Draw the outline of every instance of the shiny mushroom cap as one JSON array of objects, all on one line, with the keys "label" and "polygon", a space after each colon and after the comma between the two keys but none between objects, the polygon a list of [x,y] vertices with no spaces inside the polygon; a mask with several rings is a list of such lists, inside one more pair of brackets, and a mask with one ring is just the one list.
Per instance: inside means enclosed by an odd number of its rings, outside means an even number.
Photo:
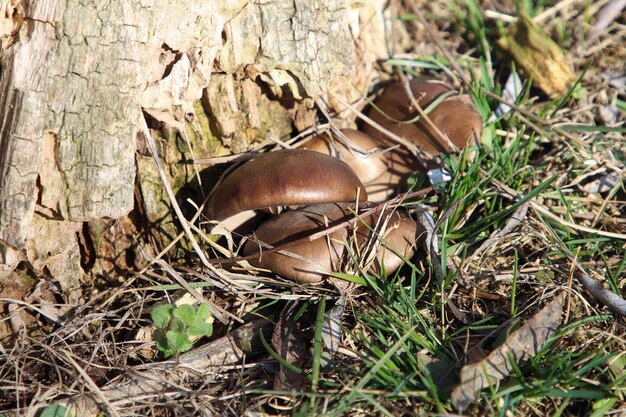
[{"label": "shiny mushroom cap", "polygon": [[[451,151],[447,141],[439,136],[434,128],[427,121],[422,118],[413,123],[405,123],[414,119],[420,114],[414,108],[402,82],[396,82],[390,86],[374,101],[374,105],[367,114],[371,119],[388,130],[415,143],[428,153],[435,154],[442,152],[447,153]],[[451,96],[444,99],[426,115],[441,132],[445,134],[456,147],[461,148],[465,147],[468,143],[477,143],[481,136],[483,125],[481,116],[475,108],[469,96]],[[409,87],[418,104],[425,109],[440,96],[452,90],[440,81],[427,77],[419,77],[409,81]],[[384,135],[372,126],[365,125],[363,131],[373,136],[385,139]]]},{"label": "shiny mushroom cap", "polygon": [[299,149],[275,151],[260,155],[243,164],[223,180],[212,193],[207,203],[204,213],[209,220],[223,220],[244,211],[278,206],[303,205],[318,203],[345,202],[366,201],[367,195],[364,186],[348,165],[336,158],[317,152]]},{"label": "shiny mushroom cap", "polygon": [[[296,210],[285,212],[266,222],[256,230],[255,235],[258,241],[276,247],[285,246],[279,251],[263,253],[262,244],[249,240],[244,247],[244,256],[260,254],[251,260],[251,264],[268,269],[282,276],[300,283],[319,283],[327,276],[338,269],[345,260],[346,252],[345,241],[356,235],[356,243],[364,248],[376,238],[380,242],[368,247],[376,249],[375,260],[371,263],[370,270],[379,273],[383,264],[386,272],[390,273],[402,265],[403,259],[396,252],[408,259],[415,253],[417,224],[407,215],[398,211],[387,210],[381,214],[369,216],[363,223],[359,222],[341,228],[314,240],[307,240],[308,237],[354,218],[353,204],[316,204]],[[374,235],[371,230],[376,230],[378,234]]]}]

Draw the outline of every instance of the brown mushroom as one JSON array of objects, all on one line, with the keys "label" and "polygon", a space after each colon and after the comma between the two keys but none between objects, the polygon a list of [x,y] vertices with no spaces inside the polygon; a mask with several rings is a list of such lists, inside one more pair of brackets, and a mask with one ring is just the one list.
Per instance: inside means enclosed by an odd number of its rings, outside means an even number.
[{"label": "brown mushroom", "polygon": [[[386,129],[413,142],[427,152],[433,154],[437,154],[441,152],[448,153],[452,150],[445,139],[441,138],[432,125],[421,117],[414,123],[406,123],[420,115],[413,105],[402,82],[396,82],[387,88],[382,95],[375,100],[374,104],[368,113],[368,117]],[[469,143],[477,143],[482,133],[482,118],[467,95],[446,97],[432,109],[427,115],[434,125],[458,148],[463,148]],[[419,77],[409,81],[409,87],[418,104],[425,109],[440,96],[452,90],[441,82],[429,77]],[[380,131],[369,125],[364,125],[363,131],[384,140],[388,140]]]},{"label": "brown mushroom", "polygon": [[359,177],[366,189],[370,201],[381,202],[403,190],[402,184],[408,175],[418,168],[417,162],[412,154],[407,149],[396,147],[389,149],[392,143],[374,137],[366,133],[351,129],[343,129],[339,131],[347,138],[348,142],[344,141],[336,135],[325,134],[316,137],[305,144],[303,148],[335,156],[345,161]]},{"label": "brown mushroom", "polygon": [[[300,283],[319,283],[326,276],[336,269],[343,256],[344,250],[343,240],[347,237],[347,228],[342,228],[325,237],[311,241],[307,241],[286,247],[282,252],[263,253],[263,249],[258,242],[248,241],[244,247],[245,257],[259,252],[259,257],[249,260],[251,264],[268,269],[275,273]],[[330,226],[335,225],[348,218],[350,204],[319,204],[285,212],[265,222],[256,230],[254,235],[258,241],[273,246],[278,246],[288,244],[312,234],[325,230]]]},{"label": "brown mushroom", "polygon": [[[369,228],[360,223],[357,235],[357,239],[361,247],[366,247],[368,242],[373,242],[376,255],[375,260],[368,269],[376,274],[381,273],[383,269],[388,274],[393,272],[399,268],[404,263],[404,259],[410,258],[415,254],[418,225],[404,210],[397,210],[387,209],[368,218]],[[376,230],[376,235],[372,234],[371,230]]]},{"label": "brown mushroom", "polygon": [[347,141],[338,135],[334,134],[323,134],[316,137],[305,144],[302,148],[318,152],[337,157],[347,163],[357,175],[364,185],[370,183],[383,175],[387,170],[386,154],[381,152],[382,144],[380,140],[360,131],[352,129],[343,129],[339,131],[346,137]]},{"label": "brown mushroom", "polygon": [[[333,272],[338,270],[345,260],[346,250],[344,241],[356,235],[356,242],[364,251],[369,242],[378,239],[381,243],[368,246],[376,251],[375,259],[371,263],[370,270],[379,273],[383,264],[386,272],[390,273],[402,265],[402,257],[398,256],[395,252],[409,258],[415,253],[416,223],[405,214],[388,210],[367,218],[364,223],[357,221],[351,226],[347,225],[314,240],[306,240],[307,237],[354,218],[353,204],[318,204],[283,213],[264,223],[256,230],[255,235],[259,242],[248,241],[244,247],[244,255],[248,256],[256,253],[260,255],[249,261],[254,265],[269,269],[275,273],[300,283],[318,283]],[[262,243],[275,247],[286,246],[279,251],[263,252]],[[380,230],[380,235],[373,238],[371,230]],[[386,226],[382,229],[375,226],[381,221]]]},{"label": "brown mushroom", "polygon": [[363,201],[367,199],[367,194],[362,183],[346,163],[338,159],[313,151],[298,149],[281,150],[260,155],[245,163],[234,171],[222,181],[213,192],[208,200],[204,213],[209,220],[223,220],[245,211],[278,206],[303,205],[317,203],[348,202]]}]

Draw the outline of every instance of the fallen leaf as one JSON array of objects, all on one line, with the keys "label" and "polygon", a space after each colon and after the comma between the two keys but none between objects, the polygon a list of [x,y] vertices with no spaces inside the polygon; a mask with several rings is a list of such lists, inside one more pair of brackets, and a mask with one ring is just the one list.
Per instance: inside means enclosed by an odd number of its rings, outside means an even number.
[{"label": "fallen leaf", "polygon": [[[302,324],[294,320],[297,303],[295,303],[290,306],[285,307],[281,313],[279,319],[274,328],[272,335],[272,345],[279,356],[283,358],[286,363],[300,369],[302,368],[307,358],[306,340],[304,339],[302,329],[298,328]],[[305,391],[307,385],[307,381],[306,377],[298,373],[281,363],[279,363],[279,372],[275,375],[274,390],[282,390]]]},{"label": "fallen leaf", "polygon": [[506,36],[500,39],[498,43],[501,47],[509,52],[525,77],[532,80],[533,84],[542,90],[553,99],[566,93],[576,78],[569,62],[561,48],[535,23],[527,16],[521,15]]},{"label": "fallen leaf", "polygon": [[509,360],[519,363],[531,357],[535,356],[548,339],[556,330],[560,324],[564,298],[565,294],[563,292],[507,338],[503,344],[494,350],[484,359],[476,363],[464,366],[461,370],[460,380],[461,384],[454,389],[451,395],[451,400],[454,407],[462,412],[475,400],[482,389],[498,382],[508,376],[514,368]]},{"label": "fallen leaf", "polygon": [[341,295],[333,307],[325,313],[324,318],[322,334],[324,345],[327,351],[333,354],[337,352],[341,341],[342,334],[341,323],[341,319],[344,313],[346,304],[345,303],[345,295],[341,293]]}]

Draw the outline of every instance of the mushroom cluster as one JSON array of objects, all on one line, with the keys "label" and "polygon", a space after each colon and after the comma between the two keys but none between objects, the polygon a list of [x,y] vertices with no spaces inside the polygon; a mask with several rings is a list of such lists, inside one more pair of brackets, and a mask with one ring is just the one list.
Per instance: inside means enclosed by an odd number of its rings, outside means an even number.
[{"label": "mushroom cluster", "polygon": [[[266,221],[253,230],[253,236],[244,245],[243,252],[252,265],[263,268],[299,283],[318,283],[356,259],[364,260],[355,266],[371,273],[392,272],[415,253],[418,225],[405,211],[378,204],[401,191],[404,180],[414,171],[435,166],[434,160],[423,165],[409,149],[399,146],[378,130],[366,125],[362,131],[347,129],[314,138],[299,148],[261,154],[241,165],[216,186],[206,203],[204,214],[209,220],[227,224],[231,231],[260,210],[273,213],[284,206],[289,208]],[[454,95],[450,88],[435,79],[420,77],[409,82],[408,87],[401,83],[393,84],[378,97],[367,115],[386,130],[409,141],[429,153],[449,152],[478,141],[482,131],[482,119],[467,96]]]}]

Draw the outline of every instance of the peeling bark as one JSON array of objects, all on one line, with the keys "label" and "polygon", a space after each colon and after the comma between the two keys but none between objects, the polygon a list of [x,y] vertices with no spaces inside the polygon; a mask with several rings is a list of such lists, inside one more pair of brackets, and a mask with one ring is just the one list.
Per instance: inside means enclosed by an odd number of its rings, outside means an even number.
[{"label": "peeling bark", "polygon": [[[293,115],[299,112],[297,126],[313,112],[309,101],[299,110],[278,108],[276,99],[287,90],[294,101],[324,95],[331,85],[343,88],[344,95],[353,98],[365,90],[371,75],[352,80],[355,66],[363,66],[367,73],[385,52],[381,5],[375,2],[280,0],[253,2],[243,0],[206,2],[159,0],[82,1],[76,0],[11,0],[11,9],[2,18],[0,64],[0,261],[6,274],[25,258],[47,266],[48,258],[65,253],[66,273],[80,276],[90,263],[76,261],[83,222],[125,218],[134,207],[135,172],[142,178],[142,164],[136,165],[137,125],[143,108],[153,114],[172,115],[171,120],[186,129],[185,116],[194,112],[201,98],[215,112],[207,115],[219,129],[212,132],[222,143],[222,147],[211,144],[205,146],[241,152],[253,141],[274,135],[280,139],[294,122]],[[208,87],[230,84],[236,99],[226,103],[221,96],[223,89]]]}]

